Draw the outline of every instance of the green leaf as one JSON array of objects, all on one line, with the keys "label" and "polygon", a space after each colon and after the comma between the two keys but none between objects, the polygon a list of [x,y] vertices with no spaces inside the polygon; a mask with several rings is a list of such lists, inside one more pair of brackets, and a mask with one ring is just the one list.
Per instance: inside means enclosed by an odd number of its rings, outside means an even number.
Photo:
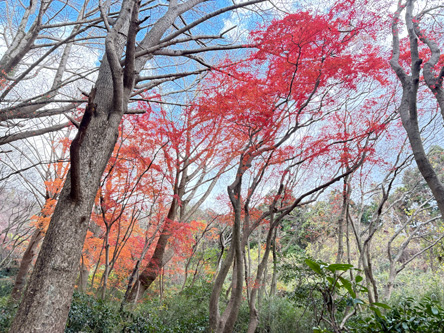
[{"label": "green leaf", "polygon": [[360,289],[358,290],[361,292],[368,293],[368,288],[364,286],[360,285],[359,284]]},{"label": "green leaf", "polygon": [[354,267],[350,264],[331,264],[326,267],[326,268],[332,272],[338,271],[338,270],[342,271],[346,271]]},{"label": "green leaf", "polygon": [[377,316],[381,318],[382,318],[382,315],[379,309],[375,307],[371,306],[369,308],[374,311]]},{"label": "green leaf", "polygon": [[361,299],[355,298],[347,298],[346,303],[347,306],[353,306],[357,304],[366,304]]},{"label": "green leaf", "polygon": [[355,278],[355,282],[358,283],[362,281],[363,279],[363,277],[359,275],[358,274]]},{"label": "green leaf", "polygon": [[437,315],[439,312],[437,308],[435,307],[431,307],[431,310],[434,315]]},{"label": "green leaf", "polygon": [[388,309],[390,309],[392,308],[388,305],[383,303],[382,303],[375,302],[371,304],[382,308]]},{"label": "green leaf", "polygon": [[343,285],[347,290],[352,297],[352,298],[356,298],[356,294],[352,288],[352,285],[350,281],[342,277],[339,277],[339,278]]},{"label": "green leaf", "polygon": [[356,298],[354,300],[355,305],[356,304],[365,304],[365,302],[360,299]]},{"label": "green leaf", "polygon": [[322,275],[322,273],[321,268],[319,264],[309,259],[305,259],[305,263],[316,273],[319,273],[317,274]]},{"label": "green leaf", "polygon": [[335,285],[336,281],[334,278],[330,277],[326,277],[329,282],[330,282],[331,286]]}]

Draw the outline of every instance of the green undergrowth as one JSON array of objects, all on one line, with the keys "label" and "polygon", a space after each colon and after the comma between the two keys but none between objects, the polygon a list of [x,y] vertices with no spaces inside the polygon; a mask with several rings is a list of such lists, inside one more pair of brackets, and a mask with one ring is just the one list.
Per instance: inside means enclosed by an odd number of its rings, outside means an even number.
[{"label": "green undergrowth", "polygon": [[[152,297],[142,302],[133,310],[119,311],[120,303],[113,300],[101,300],[89,295],[75,292],[65,332],[73,333],[82,332],[112,333],[116,332],[208,332],[208,303],[212,285],[200,282],[198,285],[162,299]],[[434,286],[430,283],[431,290],[427,292],[419,299],[398,294],[387,307],[379,308],[380,311],[365,311],[353,317],[347,326],[350,332],[441,332],[444,325],[444,310],[442,304],[441,296],[433,293]],[[302,289],[297,292],[281,294],[268,299],[265,294],[259,310],[260,321],[256,332],[297,333],[312,332],[315,325],[313,311],[307,306],[308,292]],[[7,332],[12,322],[16,309],[7,305],[8,296],[2,296],[0,300],[0,332]],[[245,300],[241,307],[237,323],[234,332],[247,332],[249,317],[248,304]],[[317,332],[330,332],[329,327],[320,328]],[[221,302],[222,308],[227,300],[223,298]]]}]

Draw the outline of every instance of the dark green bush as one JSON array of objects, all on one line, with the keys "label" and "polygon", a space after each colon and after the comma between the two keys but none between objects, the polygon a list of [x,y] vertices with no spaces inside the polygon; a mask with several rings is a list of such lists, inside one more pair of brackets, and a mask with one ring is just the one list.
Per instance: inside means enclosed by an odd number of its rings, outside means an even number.
[{"label": "dark green bush", "polygon": [[115,332],[115,328],[120,325],[121,319],[116,305],[101,300],[97,300],[93,297],[82,293],[74,293],[72,302],[68,318],[67,325],[65,332],[72,333],[83,331],[84,332],[100,332],[107,333]]},{"label": "dark green bush", "polygon": [[434,300],[429,297],[424,297],[420,302],[416,302],[412,297],[402,299],[397,306],[393,306],[386,314],[382,314],[381,311],[376,311],[370,316],[364,319],[361,319],[354,323],[354,332],[385,332],[389,333],[394,332],[405,333],[410,332],[433,333],[439,333],[443,332],[444,326],[444,310],[439,303],[438,300]]},{"label": "dark green bush", "polygon": [[9,278],[4,278],[0,279],[0,297],[8,297],[12,291],[13,287],[14,287],[14,283],[13,279]]},{"label": "dark green bush", "polygon": [[8,332],[9,328],[12,323],[12,321],[14,318],[17,308],[15,305],[14,307],[7,305],[7,303],[8,297],[2,297],[0,303],[0,333],[4,333]]},{"label": "dark green bush", "polygon": [[211,291],[212,285],[204,281],[200,281],[192,287],[185,288],[182,292],[167,298],[161,301],[155,300],[141,304],[139,311],[142,313],[149,313],[152,325],[155,332],[205,332],[209,326],[208,304]]}]

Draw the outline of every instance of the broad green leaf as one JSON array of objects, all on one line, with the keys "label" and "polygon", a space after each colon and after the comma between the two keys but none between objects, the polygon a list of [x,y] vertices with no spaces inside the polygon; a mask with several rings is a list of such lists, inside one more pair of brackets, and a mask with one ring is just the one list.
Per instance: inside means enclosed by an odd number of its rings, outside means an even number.
[{"label": "broad green leaf", "polygon": [[382,308],[388,309],[390,309],[392,308],[388,305],[383,303],[382,303],[375,302],[371,304]]},{"label": "broad green leaf", "polygon": [[357,275],[355,278],[355,282],[358,283],[362,281],[363,279],[364,278],[360,275]]},{"label": "broad green leaf", "polygon": [[356,294],[352,288],[352,285],[350,281],[342,277],[339,277],[339,278],[343,285],[347,290],[352,297],[352,298],[356,298]]},{"label": "broad green leaf", "polygon": [[382,317],[382,315],[379,309],[373,306],[368,307],[375,312],[375,313],[378,317]]},{"label": "broad green leaf", "polygon": [[321,275],[322,275],[321,266],[320,268],[319,264],[309,259],[305,259],[305,263],[315,272]]},{"label": "broad green leaf", "polygon": [[335,279],[331,277],[327,277],[327,280],[330,282],[331,286],[335,285],[336,281]]},{"label": "broad green leaf", "polygon": [[365,302],[360,299],[356,298],[354,300],[355,305],[356,304],[365,304]]},{"label": "broad green leaf", "polygon": [[349,264],[331,264],[326,267],[326,268],[332,272],[338,271],[338,270],[342,271],[346,271],[353,267],[353,265]]},{"label": "broad green leaf", "polygon": [[346,303],[347,306],[353,306],[357,304],[365,304],[361,299],[355,298],[347,298]]}]

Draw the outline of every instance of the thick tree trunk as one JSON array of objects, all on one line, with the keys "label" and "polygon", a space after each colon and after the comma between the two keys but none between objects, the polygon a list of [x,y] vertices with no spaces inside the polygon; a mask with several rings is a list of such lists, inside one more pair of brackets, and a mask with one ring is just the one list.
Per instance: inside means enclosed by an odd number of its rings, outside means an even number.
[{"label": "thick tree trunk", "polygon": [[[118,127],[124,111],[123,103],[127,101],[117,99],[113,94],[113,84],[111,68],[108,61],[109,57],[105,57],[102,61],[95,89],[91,91],[89,101],[77,135],[71,146],[71,166],[40,251],[34,270],[10,331],[11,333],[22,332],[64,332],[76,279],[84,241],[88,227],[93,204],[99,185],[101,177],[113,150],[118,137]],[[123,29],[129,26],[133,2],[127,1],[122,5],[123,7],[115,29]],[[117,42],[117,37],[108,34],[107,42]],[[120,48],[123,52],[123,41]],[[119,35],[117,30],[114,35]]]},{"label": "thick tree trunk", "polygon": [[17,302],[20,300],[24,287],[26,283],[26,277],[32,262],[35,257],[37,253],[37,249],[40,242],[43,239],[44,235],[40,228],[36,228],[28,244],[28,246],[23,255],[17,275],[15,281],[14,287],[10,296],[10,301],[13,303]]},{"label": "thick tree trunk", "polygon": [[10,332],[63,332],[71,301],[72,293],[76,278],[84,240],[88,227],[92,207],[101,176],[112,151],[118,135],[118,120],[111,126],[107,126],[107,115],[102,115],[93,118],[85,134],[84,142],[88,142],[81,151],[82,168],[80,172],[80,195],[77,201],[72,199],[71,192],[71,171],[69,173],[46,235],[23,301],[19,309]]},{"label": "thick tree trunk", "polygon": [[[89,198],[87,197],[78,204],[73,202],[70,196],[70,187],[69,180],[67,180],[56,209],[44,241],[26,292],[15,319],[10,332],[63,332],[71,301],[72,293],[77,275],[83,242],[86,235],[90,214],[95,193]],[[91,203],[87,204],[87,199],[91,199]]]}]

